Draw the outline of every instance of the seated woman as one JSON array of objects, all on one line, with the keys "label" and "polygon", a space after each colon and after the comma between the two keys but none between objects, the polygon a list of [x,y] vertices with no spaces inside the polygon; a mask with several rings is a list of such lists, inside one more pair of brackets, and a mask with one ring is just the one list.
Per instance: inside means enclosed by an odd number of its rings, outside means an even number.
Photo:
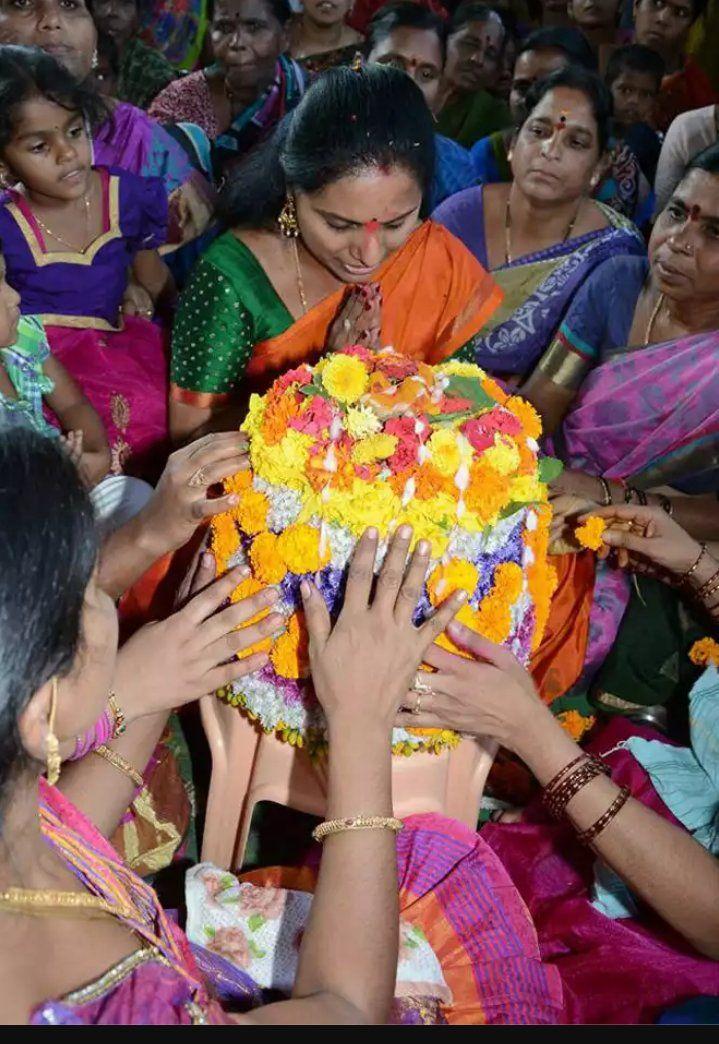
[{"label": "seated woman", "polygon": [[[370,64],[359,72],[346,69],[329,70],[310,88],[299,107],[238,173],[226,196],[222,213],[230,230],[217,240],[198,264],[179,304],[172,349],[171,427],[175,438],[186,436],[234,400],[241,410],[251,390],[264,386],[285,369],[346,344],[391,345],[403,354],[433,362],[450,356],[472,338],[498,304],[501,293],[477,261],[445,228],[421,221],[434,167],[434,131],[431,116],[416,85],[401,71]],[[227,411],[213,422],[231,428],[238,418]]]},{"label": "seated woman", "polygon": [[[578,66],[595,73],[597,64],[588,42],[581,32],[572,27],[541,28],[527,36],[520,46],[514,69],[510,99],[511,116],[514,122],[478,141],[470,151],[478,182],[484,184],[512,180],[512,174],[508,158],[516,126],[526,118],[526,95],[532,85],[549,74],[570,65]],[[642,226],[651,218],[653,206],[652,188],[642,173],[638,162],[627,143],[612,141],[608,150],[608,157],[600,179],[592,192],[593,196]]]},{"label": "seated woman", "polygon": [[[485,824],[480,835],[498,855],[532,912],[546,960],[560,973],[564,990],[560,1021],[579,1024],[655,1022],[664,1010],[690,998],[719,995],[719,863],[707,846],[715,844],[719,765],[715,744],[717,671],[713,666],[691,697],[695,719],[691,750],[666,745],[657,732],[616,720],[596,733],[584,751],[572,741],[538,698],[532,680],[508,651],[491,645],[454,621],[448,629],[453,641],[474,659],[460,658],[434,646],[427,659],[439,673],[430,676],[433,691],[422,698],[422,715],[400,714],[397,722],[428,727],[448,727],[479,736],[491,736],[523,759],[544,792],[523,811],[520,821]],[[634,560],[657,564],[679,576],[696,560],[698,548],[660,509],[616,507],[600,513],[636,527],[636,534],[610,529],[605,534],[608,546],[630,549]],[[719,561],[703,561],[701,582],[717,572]]]},{"label": "seated woman", "polygon": [[[19,186],[0,195],[0,235],[8,282],[20,295],[22,313],[42,318],[54,356],[69,370],[99,414],[112,444],[114,472],[122,471],[133,457],[131,468],[152,472],[155,454],[161,452],[167,436],[167,377],[162,332],[151,320],[157,303],[171,288],[170,276],[155,250],[167,237],[167,199],[160,179],[143,179],[124,171],[92,166],[91,146],[85,127],[94,125],[104,110],[98,95],[78,85],[66,69],[39,48],[0,47],[0,104],[6,116],[0,136],[0,166],[6,183]],[[136,286],[128,287],[128,271],[132,270]]]},{"label": "seated woman", "polygon": [[481,138],[506,126],[510,122],[506,102],[490,93],[499,76],[504,47],[507,41],[507,32],[499,14],[486,5],[475,0],[466,0],[456,10],[450,22],[448,33],[447,56],[443,79],[442,100],[437,122],[438,132],[451,138],[468,148]]},{"label": "seated woman", "polygon": [[[169,205],[168,240],[162,252],[168,253],[201,234],[209,223],[213,200],[212,189],[205,177],[193,167],[184,149],[157,123],[141,110],[125,102],[113,102],[110,113],[92,130],[93,163],[102,166],[117,167],[139,176],[162,178]],[[73,0],[71,15],[63,0],[45,0],[42,4],[24,6],[8,3],[0,3],[0,42],[46,49],[62,63],[79,84],[90,80],[96,62],[97,30],[84,0]]]},{"label": "seated woman", "polygon": [[[410,75],[422,92],[431,112],[436,114],[440,99],[441,83],[446,54],[446,30],[444,21],[437,15],[412,0],[399,0],[380,9],[368,28],[367,61],[400,68]],[[435,134],[435,169],[429,205],[435,207],[448,197],[475,184],[477,180],[469,152],[451,138]]]},{"label": "seated woman", "polygon": [[287,0],[217,0],[214,7],[210,31],[214,63],[171,84],[154,100],[149,110],[150,116],[165,124],[188,122],[199,126],[213,143],[218,170],[240,157],[268,135],[285,114],[297,105],[305,90],[306,74],[296,62],[287,56],[291,10]]},{"label": "seated woman", "polygon": [[[557,523],[593,506],[647,498],[645,490],[658,489],[655,500],[663,503],[698,540],[719,538],[719,506],[716,500],[719,426],[716,377],[719,354],[719,276],[715,244],[719,221],[719,148],[716,144],[695,158],[654,227],[649,246],[649,260],[617,256],[599,268],[577,294],[559,332],[522,391],[543,415],[546,431],[556,431],[555,449],[570,468],[555,482]],[[594,593],[592,640],[586,664],[586,681],[590,680],[611,649],[630,597],[630,585],[617,570],[600,567]],[[640,616],[650,630],[662,627],[667,663],[687,638],[671,624],[677,599],[661,598],[661,604],[644,591]],[[640,646],[628,637],[627,651],[646,662],[631,669],[653,678],[665,661],[657,661],[646,644]],[[614,695],[632,703],[632,697],[611,684]],[[678,491],[712,494],[706,497],[677,495]],[[667,693],[666,680],[677,677],[673,668],[660,688]],[[667,637],[674,630],[673,645]]]},{"label": "seated woman", "polygon": [[304,0],[301,12],[293,18],[290,30],[290,54],[311,73],[318,73],[334,66],[350,63],[364,41],[364,36],[348,25],[346,19],[352,7],[352,0]]},{"label": "seated woman", "polygon": [[678,114],[719,102],[719,97],[709,77],[693,57],[685,55],[691,29],[701,17],[707,5],[707,0],[688,0],[684,3],[677,3],[670,0],[634,0],[635,41],[658,52],[665,62],[666,74],[654,109],[654,127],[664,133]]},{"label": "seated woman", "polygon": [[[453,596],[418,630],[412,623],[417,591],[428,565],[428,546],[419,545],[404,573],[411,532],[398,532],[378,579],[377,597],[368,604],[376,554],[376,532],[366,533],[354,557],[345,606],[333,628],[320,593],[308,582],[303,585],[313,677],[332,735],[329,751],[328,831],[309,920],[302,940],[292,998],[243,1015],[234,1013],[263,1003],[259,986],[227,961],[189,941],[163,909],[153,889],[133,873],[106,841],[135,789],[135,765],[147,756],[166,717],[168,700],[190,700],[262,665],[264,653],[227,663],[228,650],[240,652],[278,628],[277,613],[246,627],[252,616],[272,606],[278,594],[268,590],[221,609],[242,577],[237,569],[213,585],[202,567],[183,610],[128,642],[118,656],[115,607],[97,586],[94,520],[89,502],[69,461],[51,441],[19,428],[0,437],[0,471],[7,480],[0,545],[0,603],[3,674],[0,688],[3,809],[0,855],[0,972],[4,981],[0,1010],[3,1023],[52,1025],[323,1024],[383,1023],[388,1017],[399,956],[398,883],[427,902],[439,882],[443,888],[424,920],[443,923],[443,944],[461,950],[464,978],[455,993],[481,997],[473,1011],[476,1021],[551,1022],[560,1004],[557,973],[542,966],[531,921],[496,857],[476,835],[436,816],[412,817],[403,825],[391,816],[391,729],[408,684],[429,648],[462,603]],[[121,680],[134,705],[123,732],[59,771],[82,735],[104,709],[108,689]],[[406,1000],[401,1018],[411,1024],[427,1022],[429,1005]],[[446,894],[458,886],[464,904],[445,915]],[[47,953],[62,954],[62,960],[46,961]]]},{"label": "seated woman", "polygon": [[462,241],[481,263],[490,270],[506,295],[502,304],[466,349],[469,358],[496,374],[523,377],[531,373],[593,269],[615,255],[642,255],[644,243],[633,225],[590,196],[601,176],[608,142],[611,101],[607,89],[596,75],[575,67],[557,71],[535,85],[526,96],[527,115],[519,127],[510,157],[514,181],[470,188],[446,201],[432,215]]},{"label": "seated woman", "polygon": [[176,71],[163,54],[143,41],[139,35],[140,23],[139,0],[91,0],[91,12],[98,31],[110,37],[116,45],[118,56],[117,99],[145,109],[160,92],[177,77]]}]

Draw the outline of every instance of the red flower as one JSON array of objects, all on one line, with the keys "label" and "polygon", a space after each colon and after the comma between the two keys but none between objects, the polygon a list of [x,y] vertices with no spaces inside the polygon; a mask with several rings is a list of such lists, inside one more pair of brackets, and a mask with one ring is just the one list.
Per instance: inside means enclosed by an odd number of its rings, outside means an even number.
[{"label": "red flower", "polygon": [[452,398],[446,397],[441,404],[441,413],[444,414],[465,411],[471,408],[472,404],[470,400],[462,398]]},{"label": "red flower", "polygon": [[274,387],[278,392],[282,392],[288,388],[291,384],[296,383],[300,386],[306,385],[311,382],[312,376],[307,366],[301,366],[294,369],[290,369],[275,381]]},{"label": "red flower", "polygon": [[415,361],[409,358],[399,358],[392,356],[380,356],[376,359],[375,368],[393,380],[400,381],[418,373],[418,367]]},{"label": "red flower", "polygon": [[467,439],[475,451],[481,452],[492,446],[494,442],[494,432],[487,429],[483,424],[481,420],[476,418],[467,421],[461,426],[460,431]]},{"label": "red flower", "polygon": [[312,397],[299,415],[290,420],[290,426],[298,431],[315,436],[329,429],[335,412],[331,404],[324,397],[317,395]]},{"label": "red flower", "polygon": [[376,355],[369,349],[360,345],[354,345],[341,350],[340,354],[350,355],[360,359],[367,367],[370,372],[374,369],[376,362]]}]

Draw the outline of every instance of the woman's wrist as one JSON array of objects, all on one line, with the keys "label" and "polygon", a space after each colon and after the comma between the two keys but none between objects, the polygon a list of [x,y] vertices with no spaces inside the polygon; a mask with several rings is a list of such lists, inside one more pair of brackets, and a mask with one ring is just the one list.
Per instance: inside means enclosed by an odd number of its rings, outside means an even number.
[{"label": "woman's wrist", "polygon": [[581,748],[571,739],[548,709],[542,705],[540,714],[528,716],[527,721],[510,740],[510,748],[526,765],[541,785],[545,785],[566,765],[581,753]]}]

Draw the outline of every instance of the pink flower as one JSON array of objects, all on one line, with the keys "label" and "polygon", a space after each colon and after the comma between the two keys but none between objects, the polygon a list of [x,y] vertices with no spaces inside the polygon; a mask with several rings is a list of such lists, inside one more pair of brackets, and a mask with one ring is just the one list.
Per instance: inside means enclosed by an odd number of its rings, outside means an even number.
[{"label": "pink flower", "polygon": [[269,920],[275,920],[280,916],[284,908],[287,894],[284,890],[268,887],[245,886],[240,888],[237,906],[244,915],[258,914]]},{"label": "pink flower", "polygon": [[310,398],[307,404],[297,417],[290,419],[290,427],[304,433],[316,436],[329,429],[335,412],[332,406],[326,398],[318,395]]},{"label": "pink flower", "polygon": [[469,400],[461,398],[451,398],[447,397],[442,401],[441,408],[441,413],[445,414],[464,411],[471,408],[472,404]]},{"label": "pink flower", "polygon": [[483,419],[475,419],[467,420],[461,427],[460,431],[467,439],[475,451],[481,452],[493,445],[494,441],[494,432],[489,430],[482,422]]},{"label": "pink flower", "polygon": [[367,367],[370,372],[375,368],[376,358],[373,352],[364,346],[359,345],[355,345],[342,349],[340,354],[350,355],[360,359]]},{"label": "pink flower", "polygon": [[289,370],[275,381],[274,386],[278,391],[285,391],[291,384],[296,383],[300,386],[306,385],[311,382],[312,376],[307,366],[300,366],[300,367]]},{"label": "pink flower", "polygon": [[418,370],[417,364],[413,359],[407,358],[399,358],[392,356],[379,356],[376,361],[376,369],[392,380],[400,381],[410,376],[417,374]]},{"label": "pink flower", "polygon": [[413,440],[406,439],[400,441],[392,456],[388,458],[387,462],[389,467],[394,474],[413,468],[418,464],[418,458],[419,440]]},{"label": "pink flower", "polygon": [[245,934],[239,927],[223,927],[217,929],[208,941],[208,948],[226,958],[239,967],[245,969],[249,967],[251,961],[249,948]]},{"label": "pink flower", "polygon": [[407,416],[390,418],[384,425],[384,432],[397,437],[399,441],[394,453],[388,460],[388,465],[394,474],[415,467],[418,462],[418,455],[420,444],[427,440],[431,430],[430,426],[424,419],[420,419],[421,428],[418,435],[416,430],[417,418]]},{"label": "pink flower", "polygon": [[[424,417],[419,418],[407,416],[389,418],[384,426],[384,433],[393,435],[400,439],[419,440],[424,443],[430,435],[431,429],[429,424]],[[418,435],[415,429],[418,419],[421,427]]]},{"label": "pink flower", "polygon": [[486,428],[490,428],[493,432],[497,432],[511,436],[515,436],[520,434],[522,430],[521,421],[510,411],[499,408],[493,408],[489,412],[482,415],[479,419]]}]

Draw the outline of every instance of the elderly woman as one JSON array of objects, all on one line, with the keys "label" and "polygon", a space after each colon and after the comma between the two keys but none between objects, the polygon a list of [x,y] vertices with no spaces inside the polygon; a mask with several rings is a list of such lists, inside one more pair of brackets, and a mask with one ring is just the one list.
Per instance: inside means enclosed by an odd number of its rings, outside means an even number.
[{"label": "elderly woman", "polygon": [[644,254],[643,242],[634,228],[623,217],[591,197],[606,163],[611,103],[607,89],[597,76],[576,67],[557,71],[535,85],[526,96],[526,115],[519,126],[511,153],[513,180],[470,188],[448,199],[432,215],[462,241],[482,265],[490,270],[504,291],[504,301],[466,351],[483,368],[499,374],[523,377],[530,373],[549,344],[592,270],[614,255]]},{"label": "elderly woman", "polygon": [[295,107],[304,93],[306,75],[297,63],[287,55],[291,10],[287,0],[216,0],[209,34],[214,60],[213,64],[172,83],[156,98],[149,110],[152,117],[165,123],[188,122],[199,125],[214,145],[219,164],[238,158],[270,133],[286,112]]}]

